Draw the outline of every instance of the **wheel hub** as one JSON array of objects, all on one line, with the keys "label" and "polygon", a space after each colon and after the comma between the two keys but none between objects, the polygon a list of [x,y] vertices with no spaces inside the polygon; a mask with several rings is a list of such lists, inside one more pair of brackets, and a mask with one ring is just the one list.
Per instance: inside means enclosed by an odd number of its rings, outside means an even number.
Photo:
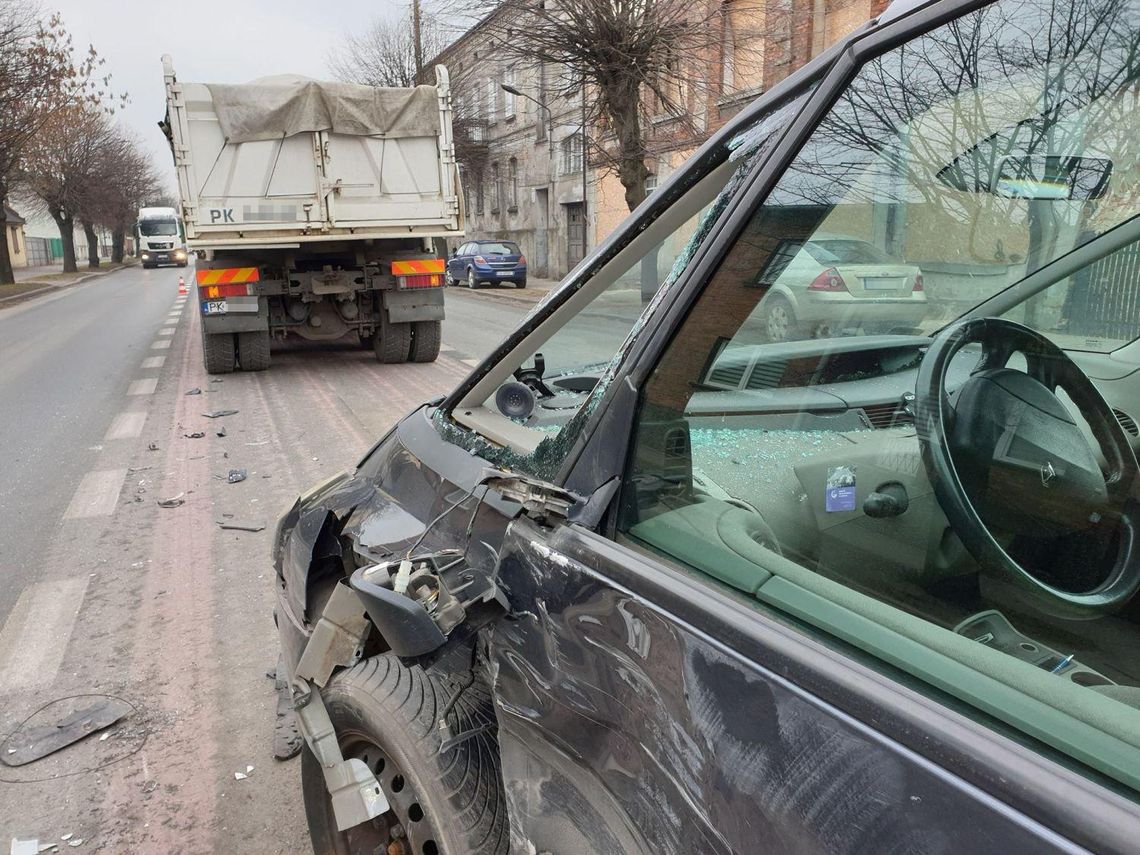
[{"label": "wheel hub", "polygon": [[378,855],[436,855],[440,852],[438,832],[433,818],[428,815],[410,781],[386,752],[370,740],[363,737],[349,737],[342,747],[344,757],[362,760],[375,775],[390,806],[389,811],[368,823],[363,823],[343,833],[350,852],[374,853]]}]

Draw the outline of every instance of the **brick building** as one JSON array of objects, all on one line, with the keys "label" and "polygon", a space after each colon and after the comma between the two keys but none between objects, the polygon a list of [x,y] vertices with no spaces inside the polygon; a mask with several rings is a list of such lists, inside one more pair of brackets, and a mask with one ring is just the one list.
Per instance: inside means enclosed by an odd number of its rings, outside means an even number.
[{"label": "brick building", "polygon": [[[525,38],[525,30],[513,31],[501,8],[484,18],[431,62],[448,66],[455,94],[456,138],[464,185],[468,237],[512,239],[520,244],[534,276],[560,278],[628,215],[622,184],[598,152],[609,145],[603,127],[587,127],[589,159],[583,176],[582,94],[567,98],[553,93],[573,70],[505,59],[494,45],[503,38]],[[682,58],[672,102],[685,106],[681,118],[649,98],[646,125],[648,190],[679,167],[706,138],[739,110],[843,36],[882,11],[887,0],[714,0],[713,14],[697,0],[693,14],[704,27],[715,29],[697,55]]]}]

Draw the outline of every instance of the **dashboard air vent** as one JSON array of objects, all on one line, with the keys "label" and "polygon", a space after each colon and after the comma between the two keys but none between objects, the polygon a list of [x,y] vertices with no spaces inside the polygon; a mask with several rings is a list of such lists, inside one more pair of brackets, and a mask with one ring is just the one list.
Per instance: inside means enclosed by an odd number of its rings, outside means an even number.
[{"label": "dashboard air vent", "polygon": [[1126,413],[1118,409],[1113,409],[1113,412],[1122,429],[1127,433],[1135,437],[1140,435],[1140,430],[1135,419]]},{"label": "dashboard air vent", "polygon": [[898,425],[912,423],[912,418],[900,410],[899,404],[895,402],[891,402],[883,404],[875,404],[861,407],[871,427],[876,430],[883,429]]},{"label": "dashboard air vent", "polygon": [[782,359],[772,361],[758,361],[753,367],[748,379],[746,388],[754,390],[779,388],[785,372],[786,364]]}]

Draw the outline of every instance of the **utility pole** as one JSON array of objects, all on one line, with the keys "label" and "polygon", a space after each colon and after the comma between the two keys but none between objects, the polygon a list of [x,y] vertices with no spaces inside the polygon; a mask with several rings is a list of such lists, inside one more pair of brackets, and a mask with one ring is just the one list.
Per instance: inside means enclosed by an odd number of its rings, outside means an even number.
[{"label": "utility pole", "polygon": [[414,39],[414,54],[416,78],[418,84],[422,76],[423,66],[421,27],[420,0],[412,0],[413,31]]},{"label": "utility pole", "polygon": [[588,145],[587,128],[586,77],[584,69],[582,75],[581,100],[581,117],[582,125],[581,129],[582,143],[582,190],[583,196],[582,203],[583,225],[583,255],[588,252],[588,242],[587,191],[587,177]]}]

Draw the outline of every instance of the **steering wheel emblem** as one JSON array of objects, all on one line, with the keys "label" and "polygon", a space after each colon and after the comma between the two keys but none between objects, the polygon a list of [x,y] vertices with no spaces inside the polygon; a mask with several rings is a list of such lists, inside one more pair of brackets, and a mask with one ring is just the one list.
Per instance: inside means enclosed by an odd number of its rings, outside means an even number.
[{"label": "steering wheel emblem", "polygon": [[1047,461],[1040,467],[1040,476],[1043,487],[1048,488],[1057,475],[1056,471],[1051,461]]}]

